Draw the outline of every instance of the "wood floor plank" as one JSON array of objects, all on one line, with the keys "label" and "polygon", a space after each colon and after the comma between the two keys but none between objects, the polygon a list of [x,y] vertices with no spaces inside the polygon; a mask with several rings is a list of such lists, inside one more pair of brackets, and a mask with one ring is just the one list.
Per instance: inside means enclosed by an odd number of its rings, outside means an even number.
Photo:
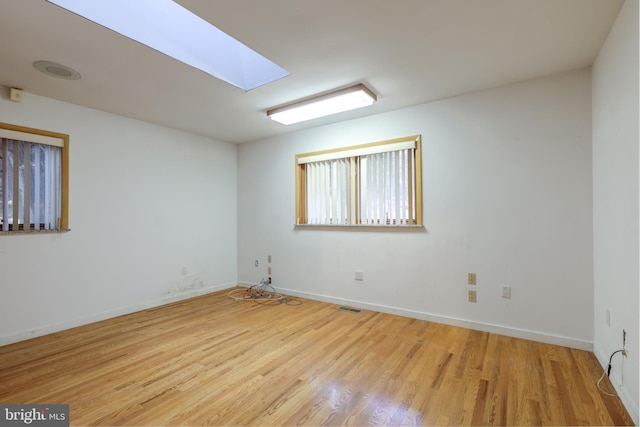
[{"label": "wood floor plank", "polygon": [[[0,403],[69,403],[72,425],[150,426],[285,425],[633,425],[619,399],[602,394],[595,385],[603,370],[592,353],[364,310],[360,314],[338,311],[336,305],[300,299],[301,305],[261,305],[251,301],[234,301],[224,291],[91,324],[0,348]],[[606,377],[602,386],[613,390]]]}]

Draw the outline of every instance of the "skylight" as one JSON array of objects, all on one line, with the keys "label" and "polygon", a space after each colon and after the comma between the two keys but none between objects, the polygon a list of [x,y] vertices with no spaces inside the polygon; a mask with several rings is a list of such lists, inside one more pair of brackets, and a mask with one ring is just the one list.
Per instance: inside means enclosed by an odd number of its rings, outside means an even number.
[{"label": "skylight", "polygon": [[178,4],[171,0],[120,0],[98,1],[76,0],[47,0],[50,2],[176,59],[246,91],[253,89],[286,76],[290,73]]}]

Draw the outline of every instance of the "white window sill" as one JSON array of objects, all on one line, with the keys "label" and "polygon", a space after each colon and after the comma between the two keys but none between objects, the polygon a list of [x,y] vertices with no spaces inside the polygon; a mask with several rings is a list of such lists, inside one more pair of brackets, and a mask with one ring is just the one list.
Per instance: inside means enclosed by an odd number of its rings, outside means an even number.
[{"label": "white window sill", "polygon": [[60,229],[58,230],[43,230],[37,231],[33,230],[1,231],[0,229],[0,236],[5,235],[32,235],[59,234],[66,233],[72,231],[69,229]]}]

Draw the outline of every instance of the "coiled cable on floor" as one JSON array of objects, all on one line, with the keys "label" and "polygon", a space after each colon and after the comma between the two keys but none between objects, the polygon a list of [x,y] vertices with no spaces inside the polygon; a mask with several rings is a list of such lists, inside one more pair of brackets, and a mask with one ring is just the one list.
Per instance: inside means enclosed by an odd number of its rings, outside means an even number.
[{"label": "coiled cable on floor", "polygon": [[228,297],[237,301],[253,301],[256,303],[263,305],[278,305],[283,304],[295,306],[302,304],[302,301],[285,296],[277,292],[274,287],[263,279],[260,283],[251,286],[247,288],[238,288],[234,289],[228,293]]}]

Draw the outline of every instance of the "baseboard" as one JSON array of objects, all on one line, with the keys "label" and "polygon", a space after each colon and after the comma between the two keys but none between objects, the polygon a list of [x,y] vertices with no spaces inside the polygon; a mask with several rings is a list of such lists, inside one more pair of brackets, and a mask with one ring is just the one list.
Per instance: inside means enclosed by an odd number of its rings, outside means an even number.
[{"label": "baseboard", "polygon": [[230,282],[171,294],[158,299],[144,302],[130,306],[94,314],[82,318],[70,320],[56,324],[19,332],[14,334],[0,337],[0,346],[22,341],[33,338],[88,324],[139,311],[211,293],[237,286],[236,282]]},{"label": "baseboard", "polygon": [[[621,383],[620,376],[614,374],[608,378],[615,389],[615,390],[633,421],[635,425],[639,425],[640,413],[639,403],[629,395],[628,389]],[[609,355],[604,352],[600,345],[594,344],[594,354],[604,370],[609,365]]]},{"label": "baseboard", "polygon": [[[513,337],[589,351],[593,352],[593,343],[568,337],[561,336],[505,326],[479,322],[452,317],[439,315],[418,311],[377,304],[368,303],[360,301],[337,298],[325,295],[298,291],[290,289],[277,288],[278,292],[288,295],[311,299],[341,305],[347,305],[362,309],[392,314],[460,327],[507,336]],[[253,285],[247,283],[239,282],[239,286]]]}]

